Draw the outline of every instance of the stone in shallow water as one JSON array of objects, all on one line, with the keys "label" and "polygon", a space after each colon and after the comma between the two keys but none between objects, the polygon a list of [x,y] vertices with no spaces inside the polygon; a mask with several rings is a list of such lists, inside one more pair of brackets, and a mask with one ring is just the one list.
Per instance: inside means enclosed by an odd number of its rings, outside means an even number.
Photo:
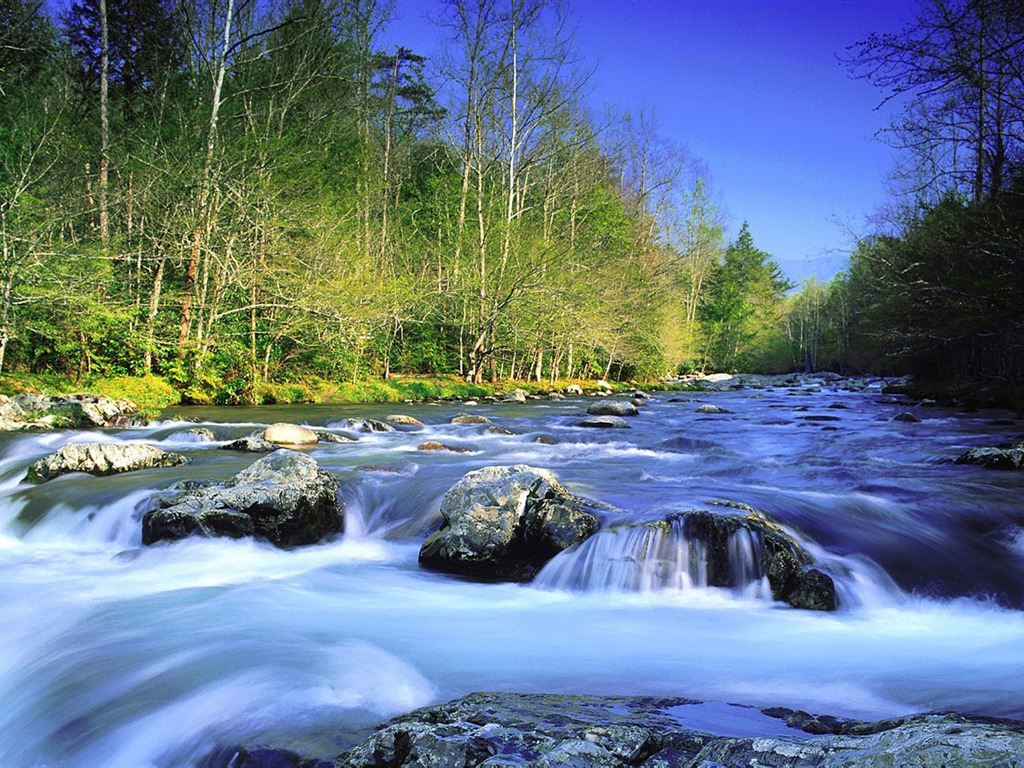
[{"label": "stone in shallow water", "polygon": [[585,507],[585,502],[569,493],[548,471],[523,465],[488,467],[470,472],[449,489],[442,501],[440,511],[444,521],[443,527],[424,542],[419,553],[419,563],[432,569],[487,579],[529,580],[541,565],[559,552],[591,535],[597,528],[597,519]]},{"label": "stone in shallow water", "polygon": [[608,415],[601,415],[586,419],[578,424],[579,426],[589,428],[630,428],[629,423],[624,419],[618,416]]},{"label": "stone in shallow water", "polygon": [[265,538],[278,547],[287,548],[316,543],[329,534],[342,531],[342,510],[337,496],[338,482],[335,476],[321,469],[315,460],[304,454],[283,448],[258,460],[222,485],[195,488],[170,499],[156,499],[158,506],[142,515],[142,544],[149,545],[162,540],[177,540],[192,535],[237,537],[253,534]]},{"label": "stone in shallow water", "polygon": [[104,476],[158,467],[176,467],[187,463],[188,459],[182,455],[166,452],[153,446],[135,443],[78,443],[65,445],[56,452],[33,463],[27,471],[30,482],[41,483],[67,473],[80,472],[100,476]]}]

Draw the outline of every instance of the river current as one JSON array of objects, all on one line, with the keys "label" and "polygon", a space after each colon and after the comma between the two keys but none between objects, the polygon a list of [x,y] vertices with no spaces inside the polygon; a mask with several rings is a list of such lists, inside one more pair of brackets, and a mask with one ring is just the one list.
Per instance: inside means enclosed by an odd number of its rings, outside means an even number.
[{"label": "river current", "polygon": [[[266,407],[257,409],[185,408],[143,429],[0,434],[0,766],[191,766],[218,745],[259,743],[332,755],[363,737],[375,723],[408,710],[479,690],[679,696],[869,719],[944,709],[1024,719],[1024,475],[951,463],[964,449],[1019,442],[1023,425],[1004,412],[914,408],[919,424],[892,420],[906,405],[883,404],[878,391],[851,392],[822,385],[698,394],[657,393],[625,429],[598,430],[579,427],[590,398],[526,404]],[[677,581],[669,588],[615,581],[571,550],[558,556],[533,584],[481,584],[423,570],[417,563],[418,546],[438,524],[443,492],[470,470],[503,463],[548,468],[573,492],[609,505],[605,525],[656,518],[716,500],[751,505],[783,524],[838,582],[841,605],[836,613],[807,612],[772,602],[763,589],[711,589]],[[321,443],[307,451],[325,468],[339,475],[347,532],[319,545],[286,551],[253,540],[195,539],[143,548],[139,520],[153,494],[184,478],[225,480],[260,457],[217,448],[277,420],[302,423],[359,437],[352,443]],[[66,442],[141,441],[190,456],[190,465],[98,478],[76,473],[33,487],[24,480],[28,465]],[[418,417],[426,427],[368,434],[347,419],[383,418],[396,412]],[[602,558],[628,563],[640,556],[626,535],[602,549]],[[453,415],[470,410],[515,434],[496,434],[485,425],[451,425]],[[469,452],[418,452],[429,439]],[[203,442],[185,429],[207,426],[217,439]],[[699,414],[701,403],[715,403],[730,413]]]}]

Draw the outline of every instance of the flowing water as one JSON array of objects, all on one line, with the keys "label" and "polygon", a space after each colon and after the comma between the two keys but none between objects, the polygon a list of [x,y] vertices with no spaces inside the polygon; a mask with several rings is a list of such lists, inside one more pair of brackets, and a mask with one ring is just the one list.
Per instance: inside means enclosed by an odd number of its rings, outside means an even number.
[{"label": "flowing water", "polygon": [[[938,708],[1024,718],[1024,474],[951,464],[964,449],[1019,441],[1022,427],[1002,413],[919,409],[920,424],[891,421],[904,407],[880,404],[878,393],[807,388],[736,391],[698,396],[732,412],[705,416],[678,395],[657,394],[626,431],[578,428],[588,400],[480,406],[473,410],[517,434],[494,434],[484,425],[450,425],[458,406],[300,406],[254,409],[182,409],[216,434],[210,443],[184,431],[195,425],[172,417],[142,429],[0,435],[0,766],[175,766],[192,764],[219,744],[260,743],[336,754],[388,716],[477,690],[673,695],[871,719]],[[197,539],[143,548],[139,520],[153,494],[184,478],[227,479],[259,456],[218,450],[223,443],[281,419],[358,435],[357,443],[319,444],[308,452],[339,477],[347,511],[345,535],[315,546],[285,552],[252,540]],[[418,568],[418,545],[437,526],[441,496],[467,470],[516,462],[549,469],[573,492],[609,504],[602,534],[551,561],[532,585],[474,583]],[[842,605],[836,613],[800,611],[770,601],[750,535],[733,537],[734,589],[707,588],[701,549],[672,526],[618,527],[621,523],[657,520],[714,500],[748,504],[776,518],[836,578]],[[141,441],[191,456],[192,464],[104,478],[70,474],[36,487],[24,482],[27,465],[68,442]],[[397,411],[419,417],[428,427],[366,434],[346,419],[381,418]],[[467,453],[416,451],[428,439],[467,449]]]}]

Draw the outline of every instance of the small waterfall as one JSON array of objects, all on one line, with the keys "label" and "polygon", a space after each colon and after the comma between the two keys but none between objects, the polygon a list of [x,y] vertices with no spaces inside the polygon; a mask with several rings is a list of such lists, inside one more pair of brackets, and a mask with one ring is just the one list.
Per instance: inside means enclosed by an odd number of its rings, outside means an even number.
[{"label": "small waterfall", "polygon": [[[701,589],[709,587],[709,555],[706,541],[685,536],[685,518],[674,517],[667,520],[611,528],[597,533],[578,547],[561,553],[543,568],[532,583],[542,588],[589,592],[593,591],[649,593]],[[771,600],[771,591],[762,568],[761,543],[757,533],[740,528],[728,538],[728,568],[731,588],[741,596]]]}]

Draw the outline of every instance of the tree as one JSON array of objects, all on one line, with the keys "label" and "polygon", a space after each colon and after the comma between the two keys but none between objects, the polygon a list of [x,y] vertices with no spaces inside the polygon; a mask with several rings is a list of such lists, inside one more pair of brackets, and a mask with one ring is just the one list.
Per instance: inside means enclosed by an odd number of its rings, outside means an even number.
[{"label": "tree", "polygon": [[908,174],[910,193],[937,201],[946,191],[958,190],[978,200],[1005,187],[1009,161],[1020,152],[1024,129],[1024,18],[1017,0],[923,0],[917,18],[898,34],[874,34],[851,47],[848,62],[851,71],[887,92],[883,102],[903,101],[903,112],[887,132],[895,146],[908,151],[911,164]]},{"label": "tree", "polygon": [[713,273],[710,299],[699,314],[704,324],[704,365],[723,370],[733,370],[740,366],[756,363],[757,351],[765,349],[767,342],[781,333],[782,300],[790,285],[768,253],[756,248],[748,224],[744,222],[735,241],[727,247],[723,260]]}]

